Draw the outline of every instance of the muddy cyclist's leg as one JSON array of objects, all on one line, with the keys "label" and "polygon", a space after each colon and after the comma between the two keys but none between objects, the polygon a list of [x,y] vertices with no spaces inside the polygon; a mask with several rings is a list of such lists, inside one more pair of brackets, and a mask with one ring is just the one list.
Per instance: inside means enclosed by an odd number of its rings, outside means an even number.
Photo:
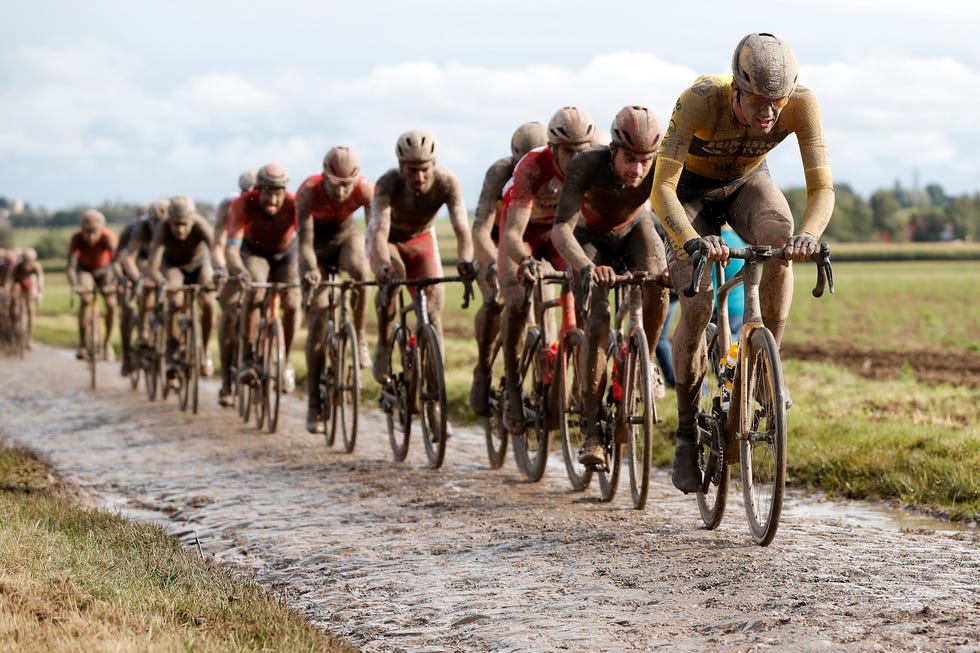
[{"label": "muddy cyclist's leg", "polygon": [[508,259],[504,266],[504,275],[501,280],[501,292],[503,303],[500,325],[501,339],[501,355],[504,359],[505,379],[505,401],[503,419],[505,427],[509,433],[516,435],[524,433],[525,428],[519,372],[519,358],[524,339],[529,307],[525,300],[525,288],[515,279],[516,267]]},{"label": "muddy cyclist's leg", "polygon": [[[386,290],[380,290],[375,296],[375,305],[377,325],[377,340],[372,371],[374,377],[379,383],[383,383],[387,374],[388,360],[391,344],[391,323],[394,319],[397,304],[398,288],[393,286]],[[405,266],[397,249],[394,245],[389,243],[388,247],[393,277],[397,279],[405,277]]]},{"label": "muddy cyclist's leg", "polygon": [[[242,323],[245,329],[249,346],[256,341],[261,306],[266,294],[266,289],[256,289],[251,292],[251,301],[246,301]],[[269,281],[271,268],[269,262],[263,255],[256,253],[251,253],[245,261],[245,266],[253,282],[264,283]],[[248,350],[249,358],[254,353]]]},{"label": "muddy cyclist's leg", "polygon": [[103,357],[107,360],[115,360],[114,350],[112,349],[111,340],[112,330],[115,323],[117,304],[116,281],[111,265],[100,270],[96,277],[96,281],[105,304],[104,331],[102,345]]},{"label": "muddy cyclist's leg", "polygon": [[[782,248],[793,232],[793,218],[787,200],[768,174],[754,174],[740,189],[730,208],[729,222],[735,231],[748,243]],[[793,274],[791,262],[781,260],[771,260],[764,263],[759,288],[760,305],[763,322],[772,333],[777,343],[781,343],[793,296]]]},{"label": "muddy cyclist's leg", "polygon": [[198,274],[198,282],[206,288],[199,291],[198,300],[201,313],[201,342],[204,359],[203,363],[210,360],[210,341],[213,328],[215,312],[215,291],[206,289],[214,285],[214,273],[210,262],[204,262]]},{"label": "muddy cyclist's leg", "polygon": [[78,358],[83,358],[85,354],[88,325],[91,319],[92,303],[95,298],[94,291],[96,286],[96,282],[95,278],[91,272],[79,269],[77,277],[78,281],[77,283],[78,289],[81,293],[79,296],[78,324],[79,346]]},{"label": "muddy cyclist's leg", "polygon": [[[652,274],[661,274],[666,268],[666,253],[663,241],[657,233],[652,218],[646,218],[639,221],[627,237],[626,248],[626,256],[632,271],[645,271]],[[666,321],[669,305],[669,290],[658,284],[648,284],[644,289],[643,326],[647,339],[651,364],[657,360],[656,355],[657,344]]]},{"label": "muddy cyclist's leg", "polygon": [[222,288],[219,299],[222,311],[219,323],[218,339],[221,370],[221,389],[219,393],[219,398],[231,393],[231,367],[238,362],[232,360],[235,342],[238,336],[238,325],[239,317],[237,303],[241,290],[237,283],[229,281]]},{"label": "muddy cyclist's leg", "polygon": [[319,383],[325,363],[325,339],[327,331],[328,314],[326,310],[327,300],[325,287],[312,291],[315,293],[307,313],[307,338],[305,348],[305,354],[307,369],[308,407],[306,429],[311,432],[320,432],[322,428],[320,409]]},{"label": "muddy cyclist's leg", "polygon": [[480,416],[485,416],[488,410],[489,388],[492,381],[489,377],[490,358],[493,344],[500,327],[501,305],[495,277],[489,280],[485,276],[486,271],[481,269],[478,273],[478,281],[483,301],[474,318],[475,337],[477,346],[477,362],[473,372],[473,381],[470,397],[471,408]]},{"label": "muddy cyclist's leg", "polygon": [[[371,274],[365,250],[364,235],[359,229],[355,229],[340,247],[339,264],[340,269],[348,274],[353,280],[362,281],[370,279]],[[366,344],[365,329],[367,314],[369,294],[367,287],[362,287],[354,290],[352,294],[353,304],[353,311],[352,318],[362,350],[366,352]],[[361,361],[362,367],[368,361]]]}]

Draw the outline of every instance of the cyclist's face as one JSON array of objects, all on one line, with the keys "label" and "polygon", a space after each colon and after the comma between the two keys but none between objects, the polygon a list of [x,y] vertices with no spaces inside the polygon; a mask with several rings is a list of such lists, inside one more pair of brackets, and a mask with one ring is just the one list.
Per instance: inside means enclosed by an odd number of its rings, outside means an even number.
[{"label": "cyclist's face", "polygon": [[352,193],[356,183],[356,178],[341,178],[330,175],[324,175],[324,187],[327,194],[330,198],[339,203],[347,199]]},{"label": "cyclist's face", "polygon": [[101,236],[101,229],[95,228],[94,229],[86,227],[82,231],[84,240],[90,245],[95,245],[99,240]]},{"label": "cyclist's face", "polygon": [[788,97],[771,99],[743,92],[736,87],[734,94],[734,107],[736,115],[741,123],[748,126],[752,130],[768,134],[773,128],[782,110],[788,102]]},{"label": "cyclist's face", "polygon": [[284,204],[286,197],[286,189],[273,187],[260,187],[259,192],[259,202],[268,215],[273,216],[277,214]]},{"label": "cyclist's face", "polygon": [[434,179],[434,164],[430,162],[422,163],[401,163],[399,167],[401,174],[410,188],[418,195],[429,190],[432,186]]},{"label": "cyclist's face", "polygon": [[587,142],[585,143],[575,144],[549,145],[557,164],[558,168],[562,175],[565,174],[571,161],[576,154],[589,148],[591,144]]},{"label": "cyclist's face", "polygon": [[612,161],[614,173],[627,188],[636,188],[640,186],[651,170],[656,156],[655,153],[644,154],[635,152],[625,147],[615,147]]},{"label": "cyclist's face", "polygon": [[193,222],[189,216],[183,216],[179,217],[172,217],[167,220],[172,234],[175,238],[182,241],[187,238],[191,230]]}]

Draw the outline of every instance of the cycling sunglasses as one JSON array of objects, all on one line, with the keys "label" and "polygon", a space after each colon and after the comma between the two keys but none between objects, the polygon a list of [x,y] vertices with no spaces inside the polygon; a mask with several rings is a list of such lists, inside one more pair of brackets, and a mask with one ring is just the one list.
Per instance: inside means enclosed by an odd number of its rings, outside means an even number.
[{"label": "cycling sunglasses", "polygon": [[777,98],[773,98],[747,93],[743,91],[741,94],[746,100],[751,107],[757,110],[763,110],[767,105],[771,105],[776,110],[784,108],[788,103],[790,96],[785,96]]}]

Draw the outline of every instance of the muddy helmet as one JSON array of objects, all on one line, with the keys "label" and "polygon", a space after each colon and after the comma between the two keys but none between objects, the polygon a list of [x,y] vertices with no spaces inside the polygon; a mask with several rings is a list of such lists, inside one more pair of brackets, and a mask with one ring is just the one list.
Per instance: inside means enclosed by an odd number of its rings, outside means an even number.
[{"label": "muddy helmet", "polygon": [[333,181],[342,181],[354,179],[359,175],[360,169],[359,159],[356,154],[351,148],[344,146],[337,146],[330,149],[323,161],[323,172]]},{"label": "muddy helmet", "polygon": [[663,135],[663,131],[655,115],[645,107],[635,105],[625,107],[618,112],[613,121],[610,129],[611,135],[610,145],[626,148],[641,154],[649,154],[657,151]]},{"label": "muddy helmet", "polygon": [[547,131],[545,126],[536,120],[522,124],[513,134],[511,144],[512,153],[515,160],[519,160],[530,150],[547,144]]},{"label": "muddy helmet", "polygon": [[32,247],[25,247],[22,252],[22,257],[25,262],[35,262],[38,257],[37,251]]},{"label": "muddy helmet", "polygon": [[270,163],[261,167],[258,171],[256,177],[256,187],[278,189],[285,189],[289,183],[289,177],[288,173],[284,167],[275,163]]},{"label": "muddy helmet", "polygon": [[786,43],[769,33],[750,33],[741,40],[734,51],[732,62],[732,71],[735,83],[742,92],[769,98],[779,98],[789,96],[796,87],[799,70],[798,63],[791,49]]},{"label": "muddy helmet", "polygon": [[238,181],[239,188],[242,192],[246,192],[252,189],[256,183],[256,172],[249,170],[240,174]]},{"label": "muddy helmet", "polygon": [[173,220],[193,216],[196,212],[196,207],[193,201],[187,195],[179,195],[171,198],[169,202],[167,213],[168,219]]},{"label": "muddy helmet", "polygon": [[591,116],[585,111],[572,106],[567,106],[560,109],[554,114],[549,122],[547,130],[548,142],[553,145],[578,145],[591,142],[595,129],[595,124]]},{"label": "muddy helmet", "polygon": [[151,204],[148,212],[150,219],[156,221],[166,218],[168,213],[170,203],[170,199],[160,199],[155,201]]},{"label": "muddy helmet", "polygon": [[435,138],[431,133],[421,130],[412,130],[401,135],[396,144],[396,155],[400,163],[424,163],[436,160],[437,144]]},{"label": "muddy helmet", "polygon": [[95,231],[104,227],[106,223],[105,216],[99,210],[89,208],[82,215],[80,222],[80,226],[84,229],[90,231]]}]

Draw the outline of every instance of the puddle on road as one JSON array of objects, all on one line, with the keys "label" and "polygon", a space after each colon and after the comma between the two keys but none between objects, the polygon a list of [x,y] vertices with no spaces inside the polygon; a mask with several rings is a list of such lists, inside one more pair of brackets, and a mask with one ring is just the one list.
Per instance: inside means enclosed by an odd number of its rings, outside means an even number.
[{"label": "puddle on road", "polygon": [[974,530],[964,523],[939,519],[924,515],[899,507],[892,507],[882,504],[852,500],[834,500],[821,493],[810,493],[805,496],[787,496],[783,514],[804,519],[813,519],[857,527],[868,527],[896,531],[913,531],[960,532]]}]

